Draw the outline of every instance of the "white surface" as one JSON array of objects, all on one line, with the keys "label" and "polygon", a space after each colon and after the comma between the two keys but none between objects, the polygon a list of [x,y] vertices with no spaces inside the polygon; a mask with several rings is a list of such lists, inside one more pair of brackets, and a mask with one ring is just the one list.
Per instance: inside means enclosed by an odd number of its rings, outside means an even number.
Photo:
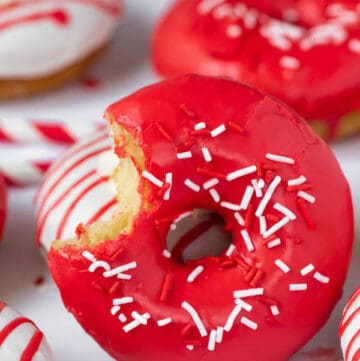
[{"label": "white surface", "polygon": [[[76,361],[107,361],[111,359],[81,329],[72,317],[64,309],[48,274],[46,265],[34,243],[34,211],[32,202],[36,189],[10,191],[9,214],[4,240],[0,254],[0,299],[9,303],[27,316],[31,317],[46,334],[55,355],[55,361],[65,360]],[[148,52],[149,36],[154,20],[165,4],[166,0],[128,0],[126,17],[118,33],[116,40],[104,59],[90,73],[102,79],[102,89],[85,92],[77,82],[62,90],[34,99],[9,103],[0,103],[0,117],[9,121],[28,118],[64,119],[82,122],[100,118],[105,107],[111,102],[155,80],[148,62]],[[354,199],[358,235],[360,228],[360,136],[345,143],[336,145],[334,148],[351,185]],[[346,300],[359,284],[360,256],[359,237],[357,237],[353,262],[346,288],[345,297],[336,309],[326,328],[315,338],[309,347],[338,347],[337,332],[342,308]],[[35,287],[32,282],[40,275],[46,276],[46,283],[39,287]]]}]

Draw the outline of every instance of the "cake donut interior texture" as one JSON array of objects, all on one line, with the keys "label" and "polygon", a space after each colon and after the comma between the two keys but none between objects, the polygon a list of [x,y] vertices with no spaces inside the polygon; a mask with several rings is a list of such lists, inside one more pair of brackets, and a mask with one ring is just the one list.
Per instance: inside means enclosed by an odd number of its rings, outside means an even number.
[{"label": "cake donut interior texture", "polygon": [[98,58],[112,37],[117,28],[122,10],[122,0],[117,0],[1,0],[0,5],[0,99],[29,95],[51,89],[62,84],[79,75]]},{"label": "cake donut interior texture", "polygon": [[[353,213],[349,187],[331,150],[311,129],[304,120],[288,107],[252,88],[228,80],[186,75],[144,88],[107,108],[105,116],[110,126],[117,158],[108,164],[109,177],[114,185],[116,207],[112,207],[113,214],[94,223],[88,212],[74,231],[75,237],[54,239],[48,254],[49,266],[65,305],[85,330],[116,360],[140,361],[221,360],[286,361],[324,325],[341,295],[350,260],[353,241]],[[98,175],[78,195],[73,203],[57,214],[58,224],[65,224],[73,212],[80,211],[76,206],[103,177]],[[79,170],[75,152],[67,156],[68,165],[58,174],[64,177]],[[215,224],[222,228],[216,237],[201,237]],[[59,177],[46,185],[47,193],[56,191],[61,181]],[[62,191],[53,199],[53,209],[60,203]],[[189,248],[198,240],[200,245],[190,253]],[[108,152],[110,146],[107,142],[99,152]],[[88,205],[96,210],[93,199]],[[56,164],[50,174],[58,172]]]},{"label": "cake donut interior texture", "polygon": [[328,140],[344,137],[360,131],[360,5],[358,0],[289,0],[283,1],[261,0],[176,0],[158,24],[153,41],[153,64],[159,74],[166,77],[187,73],[229,77],[253,86],[284,101],[308,120],[319,134]]}]

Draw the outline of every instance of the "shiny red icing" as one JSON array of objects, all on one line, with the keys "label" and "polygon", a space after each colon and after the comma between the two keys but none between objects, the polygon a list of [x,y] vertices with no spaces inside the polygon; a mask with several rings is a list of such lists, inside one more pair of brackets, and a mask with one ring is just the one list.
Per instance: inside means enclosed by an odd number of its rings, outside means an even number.
[{"label": "shiny red icing", "polygon": [[331,0],[284,0],[280,1],[266,0],[218,0],[181,0],[176,2],[158,25],[153,42],[153,62],[157,72],[166,77],[187,73],[229,77],[251,85],[286,102],[308,120],[327,120],[335,127],[339,119],[346,114],[360,110],[360,9],[358,0],[337,1]]},{"label": "shiny red icing", "polygon": [[[131,233],[102,243],[92,250],[69,246],[59,250],[52,249],[49,254],[49,264],[66,306],[86,331],[116,360],[141,361],[147,360],[190,361],[196,360],[213,361],[223,360],[286,361],[323,326],[340,297],[350,258],[353,236],[353,213],[348,185],[331,151],[324,142],[315,136],[303,120],[290,109],[253,89],[234,82],[191,75],[150,86],[110,106],[107,112],[137,138],[146,158],[145,169],[160,181],[157,186],[142,177],[139,190],[153,206],[150,211],[141,210],[133,222]],[[231,255],[204,258],[184,264],[163,255],[169,225],[181,214],[196,208],[207,208],[221,215],[232,233],[235,249]],[[223,201],[239,205],[251,180],[265,180],[263,198],[253,197],[246,211],[239,212],[244,219],[245,227],[239,224],[233,211],[225,208],[226,204],[215,202],[203,185],[214,175],[220,180],[214,187]],[[284,217],[273,205],[280,203],[295,214],[296,218],[270,237],[261,236],[256,212],[277,176],[282,179],[264,210],[268,230]],[[214,330],[227,324],[230,315],[236,307],[233,291],[254,289],[263,289],[263,295],[243,299],[252,310],[241,309],[228,333],[224,330],[222,342],[214,344],[215,351],[208,350]],[[233,171],[256,164],[256,172],[231,181],[225,179]],[[207,334],[201,333],[186,308],[190,304],[197,312]],[[165,181],[167,172],[173,174],[169,200],[164,200]],[[289,157],[295,164],[283,163],[266,158],[267,153]],[[105,272],[127,264],[122,280]],[[300,188],[317,199],[311,204],[296,194]],[[205,268],[192,283],[187,282],[188,275],[201,265]],[[241,234],[246,229],[255,250],[248,249]],[[121,305],[121,309],[113,308],[122,297],[133,297],[133,302]],[[287,181],[306,176],[306,183],[289,186]],[[200,187],[199,192],[190,189],[184,184],[187,178]],[[286,274],[274,264],[279,259],[290,268]],[[310,263],[316,268],[305,276],[299,272]],[[290,291],[291,285],[305,284],[308,289],[301,291]],[[202,148],[207,148],[213,158],[209,163],[204,160]],[[277,237],[281,239],[281,244],[270,249],[267,245]],[[171,324],[159,328],[157,321],[172,318]],[[193,158],[179,159],[177,153],[190,152]],[[322,275],[321,282],[315,278],[315,272]],[[199,129],[199,122],[205,122],[206,128]],[[280,314],[273,314],[275,305]],[[141,322],[132,322],[140,317]]]}]

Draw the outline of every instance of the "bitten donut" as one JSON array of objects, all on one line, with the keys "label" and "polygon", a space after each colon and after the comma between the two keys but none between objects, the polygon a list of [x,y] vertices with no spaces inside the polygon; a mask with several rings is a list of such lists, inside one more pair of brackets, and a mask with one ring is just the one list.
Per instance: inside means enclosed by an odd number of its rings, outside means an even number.
[{"label": "bitten donut", "polygon": [[10,98],[33,94],[53,88],[80,74],[97,59],[117,28],[121,11],[121,0],[8,0],[0,2],[0,98]]},{"label": "bitten donut", "polygon": [[52,355],[46,340],[43,334],[32,321],[24,317],[0,301],[0,359],[4,361],[52,361]]},{"label": "bitten donut", "polygon": [[360,287],[356,293],[352,296],[347,305],[343,313],[339,335],[345,361],[360,361]]},{"label": "bitten donut", "polygon": [[360,6],[358,0],[328,0],[322,1],[300,0],[272,1],[264,0],[178,0],[159,23],[153,41],[153,63],[158,73],[166,77],[178,74],[191,73],[228,77],[251,85],[286,102],[307,119],[321,136],[328,140],[347,136],[360,130]]},{"label": "bitten donut", "polygon": [[[147,87],[108,107],[106,114],[115,140],[114,149],[119,161],[111,176],[115,181],[118,203],[111,220],[79,225],[76,238],[54,240],[48,256],[50,269],[65,304],[88,333],[116,360],[142,361],[147,360],[222,360],[285,361],[316,333],[325,322],[342,293],[342,285],[347,271],[353,241],[352,206],[348,185],[330,149],[318,138],[298,115],[283,105],[253,89],[232,81],[189,75]],[[182,251],[210,222],[203,222],[180,237],[181,249],[169,252],[168,234],[179,225],[184,217],[197,209],[209,210],[224,220],[224,231],[230,232],[232,240],[222,252],[186,260]],[[213,247],[210,242],[202,248],[207,252]]]}]

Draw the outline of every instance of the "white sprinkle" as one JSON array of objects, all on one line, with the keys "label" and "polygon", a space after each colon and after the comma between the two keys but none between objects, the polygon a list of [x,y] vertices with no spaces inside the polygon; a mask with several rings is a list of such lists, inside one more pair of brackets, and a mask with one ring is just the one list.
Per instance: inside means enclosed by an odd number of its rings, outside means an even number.
[{"label": "white sprinkle", "polygon": [[171,173],[167,173],[166,176],[165,180],[166,184],[169,184],[170,186],[165,192],[163,198],[164,200],[168,200],[170,199],[171,187],[172,189],[173,174]]},{"label": "white sprinkle", "polygon": [[204,183],[203,186],[204,189],[207,190],[214,187],[215,186],[219,183],[219,179],[217,178],[213,178],[209,180]]},{"label": "white sprinkle", "polygon": [[302,276],[305,276],[309,274],[315,270],[315,268],[313,264],[308,264],[310,265],[305,266],[300,272]]},{"label": "white sprinkle", "polygon": [[250,203],[253,195],[254,193],[254,188],[248,185],[243,196],[243,198],[240,205],[240,209],[245,210],[247,210]]},{"label": "white sprinkle", "polygon": [[229,316],[224,327],[224,329],[226,332],[230,332],[233,326],[236,319],[240,313],[242,309],[242,307],[241,305],[237,305],[232,311]]},{"label": "white sprinkle", "polygon": [[326,284],[330,282],[330,278],[318,272],[315,272],[313,276],[313,278],[321,283],[322,283]]},{"label": "white sprinkle", "polygon": [[184,182],[187,187],[195,192],[199,192],[200,190],[200,186],[196,184],[189,179],[186,179],[185,182]]},{"label": "white sprinkle", "polygon": [[272,315],[275,316],[279,315],[280,314],[280,310],[279,309],[276,305],[273,305],[270,307]]},{"label": "white sprinkle", "polygon": [[310,203],[315,203],[316,200],[314,196],[310,195],[310,194],[303,191],[299,191],[297,194],[298,197],[300,197],[304,199]]},{"label": "white sprinkle", "polygon": [[160,188],[162,188],[164,184],[163,181],[162,181],[149,172],[147,171],[143,171],[142,174],[143,177],[152,183],[156,186]]},{"label": "white sprinkle", "polygon": [[172,318],[170,317],[166,318],[165,318],[157,321],[157,325],[160,327],[166,326],[167,325],[171,323],[172,322]]},{"label": "white sprinkle", "polygon": [[238,298],[235,300],[235,304],[238,305],[240,305],[242,308],[243,309],[248,312],[251,312],[253,308],[254,307],[240,298]]},{"label": "white sprinkle", "polygon": [[163,256],[167,258],[171,258],[171,252],[169,250],[165,249],[164,248],[162,255],[163,253]]},{"label": "white sprinkle", "polygon": [[194,345],[186,345],[186,347],[189,351],[193,351],[194,349]]},{"label": "white sprinkle", "polygon": [[247,8],[245,4],[241,3],[236,3],[233,10],[234,11],[234,15],[239,18],[243,18],[247,10]]},{"label": "white sprinkle", "polygon": [[177,159],[187,159],[192,158],[192,153],[191,151],[187,151],[185,152],[177,153]]},{"label": "white sprinkle", "polygon": [[127,318],[125,314],[121,313],[118,317],[118,318],[120,322],[125,323],[127,320]]},{"label": "white sprinkle", "polygon": [[204,147],[200,150],[202,150],[202,152],[204,159],[206,162],[210,162],[212,161],[212,157],[208,149],[209,148]]},{"label": "white sprinkle", "polygon": [[244,316],[243,316],[240,321],[242,324],[253,330],[256,330],[258,327],[257,323],[256,323],[253,321]]},{"label": "white sprinkle", "polygon": [[237,221],[239,224],[239,225],[243,226],[245,225],[245,221],[243,217],[242,217],[240,213],[236,212],[235,214],[234,212],[234,216]]},{"label": "white sprinkle", "polygon": [[253,179],[251,182],[254,188],[255,192],[257,198],[261,198],[263,194],[262,193],[262,189],[264,188],[265,184],[264,180],[262,179],[261,178],[258,182],[256,179]]},{"label": "white sprinkle", "polygon": [[260,216],[259,218],[260,230],[260,234],[262,235],[266,232],[267,226],[266,218],[264,216]]},{"label": "white sprinkle", "polygon": [[115,275],[120,279],[129,279],[132,277],[123,273],[129,270],[134,269],[137,267],[137,264],[134,260],[134,262],[129,263],[103,273],[103,275],[105,278],[109,278],[115,276]]},{"label": "white sprinkle", "polygon": [[285,263],[281,260],[279,259],[278,258],[275,262],[275,264],[280,270],[286,274],[286,273],[290,272],[290,267]]},{"label": "white sprinkle", "polygon": [[[141,315],[134,311],[133,313],[132,311],[132,315],[134,318],[135,319],[123,327],[124,332],[128,333],[129,332],[138,327],[142,324],[146,326],[147,322],[150,318],[151,317],[149,313],[144,313],[146,314]],[[135,317],[136,315],[136,319]]]},{"label": "white sprinkle", "polygon": [[115,306],[111,308],[111,311],[110,311],[113,316],[115,316],[120,310],[121,309],[120,306]]},{"label": "white sprinkle", "polygon": [[240,169],[228,174],[226,177],[227,182],[228,181],[232,181],[238,178],[254,173],[258,170],[257,169],[256,165],[253,165],[248,167]]},{"label": "white sprinkle", "polygon": [[89,266],[88,271],[92,273],[94,273],[97,269],[101,268],[105,270],[106,271],[110,271],[111,269],[110,265],[107,262],[103,261],[97,261],[95,262]]},{"label": "white sprinkle", "polygon": [[236,246],[232,244],[228,247],[228,248],[226,252],[226,256],[228,257],[232,256],[232,255],[236,249]]},{"label": "white sprinkle", "polygon": [[83,257],[93,263],[95,263],[97,260],[95,256],[91,253],[87,251],[84,251],[82,254]]},{"label": "white sprinkle", "polygon": [[242,32],[242,28],[238,25],[231,25],[227,27],[226,32],[227,36],[230,38],[239,38],[241,36]]},{"label": "white sprinkle", "polygon": [[216,330],[212,330],[210,333],[208,345],[208,349],[209,351],[213,351],[215,350],[215,346],[216,342],[217,332]]},{"label": "white sprinkle", "polygon": [[290,8],[283,10],[283,19],[287,21],[288,22],[293,23],[298,21],[299,19],[299,15],[297,11],[297,10]]},{"label": "white sprinkle", "polygon": [[266,158],[275,162],[285,163],[287,164],[291,164],[291,165],[295,164],[295,160],[289,157],[284,156],[275,154],[267,153],[266,156]]},{"label": "white sprinkle", "polygon": [[218,136],[227,130],[226,129],[226,128],[224,124],[221,125],[211,131],[210,133],[213,138]]},{"label": "white sprinkle", "polygon": [[264,288],[251,288],[253,289],[238,290],[233,292],[234,299],[235,298],[241,298],[239,299],[251,297],[260,296],[264,294]]},{"label": "white sprinkle", "polygon": [[360,40],[356,39],[351,39],[348,44],[349,49],[353,52],[357,54],[360,54]]},{"label": "white sprinkle", "polygon": [[204,267],[200,265],[194,269],[189,275],[187,278],[187,282],[190,283],[194,282],[197,277],[204,271]]},{"label": "white sprinkle", "polygon": [[274,205],[274,209],[278,211],[287,217],[291,220],[295,220],[297,218],[295,214],[290,210],[286,207],[280,204],[281,203],[277,203]]},{"label": "white sprinkle", "polygon": [[211,12],[214,8],[224,2],[226,0],[204,0],[198,4],[198,12],[201,14],[207,14]]},{"label": "white sprinkle", "polygon": [[244,16],[244,26],[248,29],[252,29],[256,26],[257,22],[257,13],[255,10],[251,10],[247,12],[246,12]]},{"label": "white sprinkle", "polygon": [[223,331],[224,331],[223,327],[219,327],[221,326],[217,327],[216,334],[217,332],[216,339],[216,343],[221,343],[223,339]]},{"label": "white sprinkle", "polygon": [[207,129],[206,128],[206,123],[204,122],[200,122],[196,124],[195,123],[194,130],[198,131],[197,130]]},{"label": "white sprinkle", "polygon": [[[280,66],[287,69],[295,70],[300,68],[300,62],[297,58],[289,56],[282,56],[280,59]],[[291,164],[293,164],[292,162]]]},{"label": "white sprinkle", "polygon": [[281,181],[281,177],[277,175],[269,186],[264,196],[259,205],[255,214],[258,217],[262,216],[268,203],[272,197],[276,189],[280,183]]},{"label": "white sprinkle", "polygon": [[255,248],[247,230],[245,230],[245,229],[241,231],[241,234],[242,236],[247,249],[249,252],[253,252],[255,249]]},{"label": "white sprinkle", "polygon": [[304,176],[302,175],[298,178],[289,180],[288,183],[288,185],[289,187],[303,184],[307,182],[307,178]]},{"label": "white sprinkle", "polygon": [[277,238],[273,240],[268,243],[267,242],[267,247],[270,249],[281,245],[281,241],[280,238]]},{"label": "white sprinkle", "polygon": [[220,203],[221,207],[234,211],[238,211],[242,209],[241,208],[240,205],[235,204],[228,202],[223,201]]},{"label": "white sprinkle", "polygon": [[213,11],[213,15],[215,19],[222,19],[228,16],[231,16],[232,12],[232,6],[231,6],[228,4],[224,4],[220,6]]},{"label": "white sprinkle", "polygon": [[292,291],[302,291],[307,290],[307,285],[306,283],[304,284],[290,284],[289,286],[289,290]]},{"label": "white sprinkle", "polygon": [[290,222],[290,219],[287,217],[285,217],[277,223],[273,225],[270,229],[265,232],[263,236],[266,240],[268,238],[271,236],[286,225],[286,224]]},{"label": "white sprinkle", "polygon": [[204,337],[208,335],[207,331],[203,323],[200,318],[199,314],[197,312],[189,303],[185,302],[183,302],[181,306],[183,308],[189,313],[193,320],[195,324],[198,329],[201,336]]},{"label": "white sprinkle", "polygon": [[113,301],[113,305],[115,306],[119,306],[124,304],[128,304],[134,302],[134,298],[132,297],[124,297],[122,298],[114,299]]},{"label": "white sprinkle", "polygon": [[219,203],[221,198],[220,197],[219,192],[218,194],[217,190],[213,189],[209,189],[211,190],[209,192],[213,200],[217,203]]}]

